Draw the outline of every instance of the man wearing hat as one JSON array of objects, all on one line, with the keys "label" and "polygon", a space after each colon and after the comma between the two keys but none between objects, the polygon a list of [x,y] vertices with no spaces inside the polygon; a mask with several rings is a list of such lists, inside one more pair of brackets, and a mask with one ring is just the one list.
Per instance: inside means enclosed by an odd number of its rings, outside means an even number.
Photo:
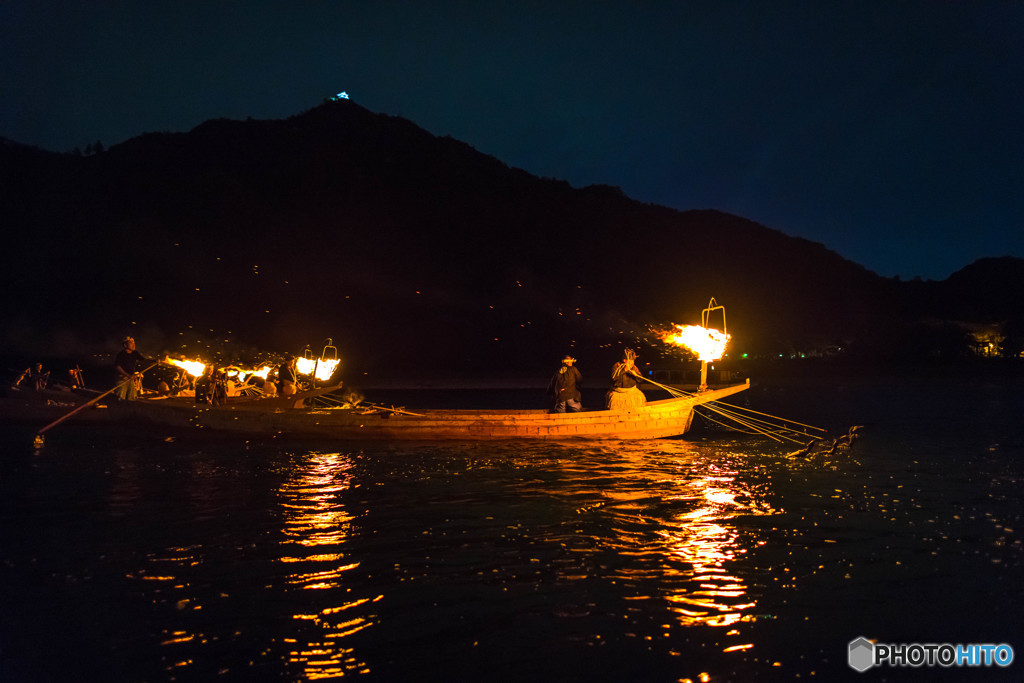
[{"label": "man wearing hat", "polygon": [[563,357],[561,366],[552,378],[549,384],[548,393],[551,402],[550,413],[578,412],[582,411],[581,396],[578,386],[582,378],[580,371],[574,365],[576,359],[567,354]]}]

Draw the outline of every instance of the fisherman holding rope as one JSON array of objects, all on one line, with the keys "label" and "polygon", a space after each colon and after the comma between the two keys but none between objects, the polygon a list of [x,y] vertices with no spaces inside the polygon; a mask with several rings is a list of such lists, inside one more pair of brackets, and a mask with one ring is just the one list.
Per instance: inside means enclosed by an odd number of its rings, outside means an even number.
[{"label": "fisherman holding rope", "polygon": [[609,410],[634,410],[646,406],[646,397],[637,385],[637,380],[642,379],[635,365],[637,355],[632,349],[626,348],[623,355],[623,359],[614,365],[612,371],[612,389],[606,394],[606,405]]},{"label": "fisherman holding rope", "polygon": [[116,390],[116,395],[119,400],[135,401],[141,391],[142,375],[141,368],[149,362],[136,349],[135,340],[130,336],[126,336],[122,341],[122,349],[115,358],[115,363],[119,384]]}]

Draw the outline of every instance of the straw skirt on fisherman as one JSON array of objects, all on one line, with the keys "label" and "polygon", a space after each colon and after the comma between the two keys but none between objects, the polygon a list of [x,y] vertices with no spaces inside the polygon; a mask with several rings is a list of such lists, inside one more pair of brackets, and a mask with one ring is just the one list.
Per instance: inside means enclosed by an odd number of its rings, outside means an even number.
[{"label": "straw skirt on fisherman", "polygon": [[635,366],[635,362],[637,355],[632,349],[626,348],[624,352],[623,359],[614,365],[612,371],[612,389],[606,394],[606,408],[613,410],[632,410],[640,408],[646,405],[646,398],[642,391],[637,387],[638,372]]}]

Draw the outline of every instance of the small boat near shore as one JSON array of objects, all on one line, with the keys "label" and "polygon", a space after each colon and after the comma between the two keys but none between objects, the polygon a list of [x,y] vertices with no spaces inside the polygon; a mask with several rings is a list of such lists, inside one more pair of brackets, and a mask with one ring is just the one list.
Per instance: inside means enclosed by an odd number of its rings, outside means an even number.
[{"label": "small boat near shore", "polygon": [[748,382],[685,396],[652,401],[635,410],[601,410],[572,413],[550,413],[545,410],[432,409],[411,411],[402,409],[359,405],[343,407],[317,405],[317,398],[338,390],[340,386],[322,388],[285,397],[233,400],[218,406],[199,404],[188,398],[150,398],[113,404],[111,412],[123,419],[175,427],[184,431],[205,430],[250,435],[304,437],[355,440],[437,441],[442,440],[589,440],[654,439],[681,435],[689,431],[696,406],[714,402],[750,388]]}]

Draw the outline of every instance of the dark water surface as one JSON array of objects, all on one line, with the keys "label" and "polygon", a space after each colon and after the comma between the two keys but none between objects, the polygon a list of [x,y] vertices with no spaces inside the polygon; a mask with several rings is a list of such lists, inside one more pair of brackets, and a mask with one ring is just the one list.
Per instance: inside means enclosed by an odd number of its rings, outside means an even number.
[{"label": "dark water surface", "polygon": [[722,432],[691,433],[687,439],[566,445],[496,444],[421,445],[199,441],[164,433],[131,433],[83,423],[59,427],[36,452],[20,431],[6,426],[0,472],[0,681],[311,680],[332,677],[390,680],[488,681],[1023,680],[1024,662],[1002,669],[874,669],[858,675],[847,664],[846,644],[860,635],[887,643],[1009,643],[1024,657],[1024,551],[1020,538],[1024,468],[1024,402],[1019,379],[778,381],[743,394],[750,407],[843,432],[852,424],[864,424],[863,436],[850,451],[794,459],[796,445]]}]

